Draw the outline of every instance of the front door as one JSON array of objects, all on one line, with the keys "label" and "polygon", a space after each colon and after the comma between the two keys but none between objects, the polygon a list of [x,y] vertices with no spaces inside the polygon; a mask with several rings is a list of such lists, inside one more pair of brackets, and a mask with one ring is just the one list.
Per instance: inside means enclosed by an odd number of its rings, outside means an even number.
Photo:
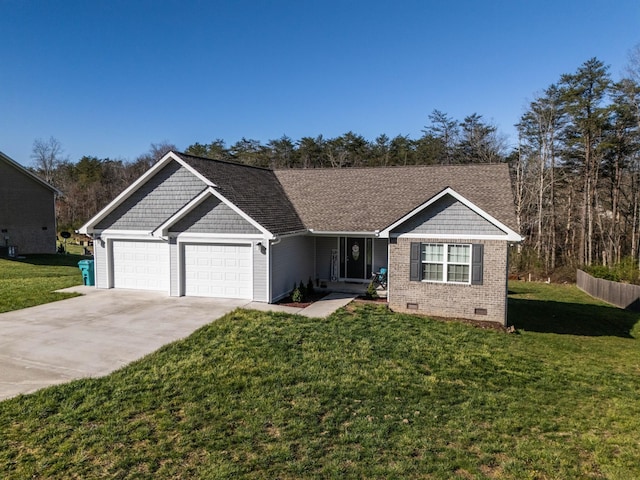
[{"label": "front door", "polygon": [[346,237],[346,246],[344,254],[346,269],[346,278],[361,279],[366,278],[365,273],[365,262],[366,258],[365,245],[365,238]]}]

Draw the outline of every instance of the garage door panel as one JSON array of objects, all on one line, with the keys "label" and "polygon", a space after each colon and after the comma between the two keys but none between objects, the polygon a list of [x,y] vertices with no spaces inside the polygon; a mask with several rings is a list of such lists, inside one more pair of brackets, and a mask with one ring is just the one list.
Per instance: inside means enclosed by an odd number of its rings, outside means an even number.
[{"label": "garage door panel", "polygon": [[131,241],[114,240],[112,245],[113,259],[113,284],[115,288],[124,288],[150,290],[168,291],[170,278],[169,263],[169,249],[167,244],[163,242]]},{"label": "garage door panel", "polygon": [[251,245],[209,244],[185,244],[183,252],[184,262],[185,295],[214,297],[252,299],[253,281],[251,255]]}]

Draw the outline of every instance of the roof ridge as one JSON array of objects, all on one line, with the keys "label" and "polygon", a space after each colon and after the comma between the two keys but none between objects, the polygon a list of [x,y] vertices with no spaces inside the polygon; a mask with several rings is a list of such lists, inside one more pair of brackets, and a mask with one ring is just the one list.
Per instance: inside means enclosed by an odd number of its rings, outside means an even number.
[{"label": "roof ridge", "polygon": [[269,171],[273,172],[274,170],[270,168],[251,165],[246,164],[239,162],[228,160],[214,159],[212,158],[189,154],[182,152],[172,150],[173,153],[178,155],[195,159],[226,164],[229,165],[251,168],[264,171]]},{"label": "roof ridge", "polygon": [[307,168],[277,168],[273,169],[274,172],[289,171],[303,171],[307,172],[320,171],[341,171],[364,170],[389,169],[395,169],[399,170],[404,169],[429,168],[438,168],[449,167],[458,168],[474,166],[481,167],[509,165],[507,162],[495,162],[493,163],[474,163],[452,164],[429,164],[407,165],[388,165],[368,166],[346,167],[329,167]]}]

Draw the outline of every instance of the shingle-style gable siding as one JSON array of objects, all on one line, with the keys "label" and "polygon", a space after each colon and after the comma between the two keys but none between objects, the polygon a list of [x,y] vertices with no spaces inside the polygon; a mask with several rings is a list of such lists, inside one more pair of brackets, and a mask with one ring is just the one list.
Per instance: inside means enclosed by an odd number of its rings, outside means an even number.
[{"label": "shingle-style gable siding", "polygon": [[0,246],[18,246],[18,254],[39,253],[55,253],[56,247],[56,229],[54,203],[54,190],[13,165],[9,161],[5,162],[0,156],[0,227],[3,231],[0,235]]},{"label": "shingle-style gable siding", "polygon": [[462,203],[450,195],[445,195],[436,202],[423,210],[393,230],[391,234],[403,234],[407,233],[414,234],[437,235],[488,235],[503,236],[504,232]]},{"label": "shingle-style gable siding", "polygon": [[212,196],[205,200],[186,215],[169,229],[173,232],[206,233],[224,233],[247,234],[261,233],[258,229],[224,203],[217,198]]},{"label": "shingle-style gable siding", "polygon": [[95,226],[96,229],[135,230],[153,230],[174,214],[206,188],[206,184],[177,162],[171,161],[126,199],[112,212]]}]

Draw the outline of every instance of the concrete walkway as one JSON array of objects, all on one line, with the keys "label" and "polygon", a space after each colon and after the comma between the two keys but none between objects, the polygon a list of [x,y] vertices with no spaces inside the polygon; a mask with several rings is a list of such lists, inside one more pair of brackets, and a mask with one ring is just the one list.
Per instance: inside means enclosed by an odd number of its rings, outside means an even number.
[{"label": "concrete walkway", "polygon": [[318,301],[303,309],[300,314],[304,316],[316,318],[325,318],[340,308],[344,307],[355,299],[357,295],[346,293],[336,293],[338,292],[330,294]]},{"label": "concrete walkway", "polygon": [[313,318],[326,318],[340,308],[345,306],[355,299],[358,295],[347,293],[331,293],[305,308],[301,308],[275,304],[269,304],[258,302],[250,302],[242,308],[264,311],[268,311],[283,312],[293,314],[297,314]]}]

